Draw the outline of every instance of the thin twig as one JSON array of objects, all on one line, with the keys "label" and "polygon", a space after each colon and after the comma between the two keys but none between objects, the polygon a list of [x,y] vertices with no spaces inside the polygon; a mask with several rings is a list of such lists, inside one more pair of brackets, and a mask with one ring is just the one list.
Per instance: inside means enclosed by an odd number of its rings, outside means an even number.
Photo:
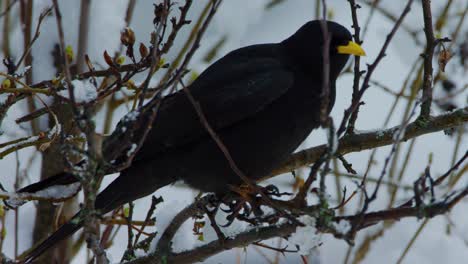
[{"label": "thin twig", "polygon": [[7,14],[11,9],[19,0],[13,0],[13,1],[9,3],[9,4],[5,9],[4,11],[0,13],[0,18]]},{"label": "thin twig", "polygon": [[423,55],[424,61],[424,69],[423,86],[422,88],[423,92],[421,110],[420,116],[423,118],[427,118],[430,114],[430,110],[432,102],[433,69],[432,61],[436,44],[436,40],[434,36],[432,22],[432,15],[431,11],[430,0],[421,0],[422,5],[424,21],[424,30],[426,38],[426,47],[425,51]]},{"label": "thin twig", "polygon": [[76,64],[78,73],[84,71],[85,59],[85,53],[87,49],[88,45],[88,38],[90,19],[90,12],[91,0],[81,0],[80,11],[79,34],[78,45],[77,62]]},{"label": "thin twig", "polygon": [[385,41],[379,53],[373,63],[370,65],[368,67],[367,73],[365,77],[355,101],[351,105],[348,109],[345,110],[343,119],[337,133],[339,137],[346,130],[346,126],[349,118],[351,114],[357,110],[360,101],[362,97],[366,90],[370,87],[369,82],[373,73],[382,59],[386,56],[386,51],[396,32],[399,28],[407,14],[409,13],[413,0],[408,0],[408,1],[400,16],[394,25],[391,31],[387,36]]},{"label": "thin twig", "polygon": [[328,31],[327,20],[327,10],[326,1],[322,0],[322,19],[320,20],[320,24],[321,28],[323,41],[322,44],[322,66],[323,70],[322,77],[322,89],[320,97],[321,98],[320,115],[320,120],[322,124],[325,124],[328,119],[328,115],[330,106],[329,104],[330,100],[329,96],[330,92],[330,57],[329,59],[330,53],[330,49],[331,37]]},{"label": "thin twig", "polygon": [[[348,124],[347,133],[354,133],[354,129],[355,123],[357,119],[360,105],[358,101],[361,98],[358,98],[359,88],[359,82],[361,77],[363,73],[360,69],[360,56],[354,56],[354,75],[353,84],[352,103],[357,105],[356,109],[351,116]],[[360,28],[358,19],[357,14],[358,5],[356,4],[354,0],[348,0],[350,6],[353,24],[352,26],[354,30],[353,38],[356,43],[360,45],[363,43],[360,39]]]},{"label": "thin twig", "polygon": [[49,15],[52,10],[52,7],[49,7],[40,14],[36,28],[35,33],[31,41],[29,42],[22,55],[16,64],[16,68],[18,68],[26,57],[30,54],[30,51],[34,43],[38,38],[40,34],[40,28],[45,18]]},{"label": "thin twig", "polygon": [[141,92],[139,98],[138,108],[142,107],[148,90],[149,84],[153,75],[154,75],[157,67],[161,58],[159,47],[158,47],[161,36],[161,32],[166,25],[169,12],[170,4],[170,0],[164,0],[161,5],[164,10],[162,13],[161,21],[157,25],[155,30],[153,33],[155,37],[150,61],[151,63],[150,69],[141,87]]}]

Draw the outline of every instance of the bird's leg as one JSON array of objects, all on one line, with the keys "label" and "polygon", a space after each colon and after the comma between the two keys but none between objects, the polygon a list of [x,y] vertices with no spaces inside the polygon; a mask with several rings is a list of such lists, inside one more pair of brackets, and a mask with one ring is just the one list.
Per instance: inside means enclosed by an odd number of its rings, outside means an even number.
[{"label": "bird's leg", "polygon": [[252,195],[256,195],[259,186],[251,186],[245,185],[242,185],[238,186],[230,186],[231,191],[234,193],[238,195],[238,197],[247,202],[251,201],[252,199]]}]

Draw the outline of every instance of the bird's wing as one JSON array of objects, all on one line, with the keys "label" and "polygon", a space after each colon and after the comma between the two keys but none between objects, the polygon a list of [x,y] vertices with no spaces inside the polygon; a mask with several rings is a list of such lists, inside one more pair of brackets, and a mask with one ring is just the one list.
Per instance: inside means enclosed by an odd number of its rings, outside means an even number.
[{"label": "bird's wing", "polygon": [[[188,88],[195,99],[199,104],[203,113],[214,130],[223,129],[252,116],[285,93],[293,84],[293,74],[284,68],[278,60],[269,58],[249,58],[245,59],[221,61],[213,65],[192,84]],[[187,144],[207,135],[206,128],[201,122],[193,105],[184,91],[180,91],[165,99],[161,105],[154,124],[142,148],[135,158],[139,160],[167,150],[171,148]]]}]

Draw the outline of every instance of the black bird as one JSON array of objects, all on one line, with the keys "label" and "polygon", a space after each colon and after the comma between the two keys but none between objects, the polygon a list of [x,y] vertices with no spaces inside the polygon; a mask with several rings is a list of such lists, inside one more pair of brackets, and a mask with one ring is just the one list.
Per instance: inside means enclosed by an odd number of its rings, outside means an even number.
[{"label": "black bird", "polygon": [[[200,106],[209,123],[230,153],[235,164],[251,179],[255,181],[267,175],[293,152],[320,122],[320,114],[323,68],[323,39],[320,21],[309,21],[294,34],[280,43],[254,45],[234,50],[207,68],[188,88]],[[129,168],[121,172],[120,176],[98,195],[95,204],[96,209],[104,214],[126,203],[148,195],[162,187],[180,179],[195,188],[206,192],[227,193],[230,185],[239,185],[243,182],[233,170],[225,156],[209,134],[199,118],[192,103],[182,90],[163,99],[154,124],[145,142]],[[352,36],[346,28],[334,22],[327,22],[328,31],[331,38],[329,59],[330,63],[329,81],[330,85],[329,112],[335,102],[335,81],[348,60],[349,55],[365,56],[363,49],[352,41]],[[78,213],[72,220],[62,226],[28,254],[24,261],[28,264],[53,245],[82,228]],[[24,188],[20,191],[33,191],[55,184],[65,184],[75,180],[56,177]]]}]

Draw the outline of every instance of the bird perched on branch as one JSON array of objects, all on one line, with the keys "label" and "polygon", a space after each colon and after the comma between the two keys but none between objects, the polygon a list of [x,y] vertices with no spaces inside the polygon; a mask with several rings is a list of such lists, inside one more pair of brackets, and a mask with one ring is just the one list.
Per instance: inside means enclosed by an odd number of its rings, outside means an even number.
[{"label": "bird perched on branch", "polygon": [[[321,27],[326,25],[329,38],[329,94],[327,111],[330,112],[335,100],[335,81],[351,55],[361,56],[365,53],[360,46],[352,41],[352,36],[346,28],[334,22],[309,21],[294,34],[280,43],[254,45],[234,50],[210,66],[188,87],[189,93],[182,90],[163,99],[149,134],[130,167],[121,172],[119,176],[96,197],[95,208],[104,214],[124,204],[148,195],[164,186],[181,179],[194,188],[207,192],[224,193],[229,191],[229,186],[235,186],[243,183],[239,175],[233,168],[233,164],[253,182],[267,175],[290,155],[320,123],[324,69],[323,62],[324,39]],[[24,262],[30,263],[47,249],[81,228],[82,222],[78,214],[34,249],[24,258]],[[72,177],[62,174],[24,188],[20,191],[33,192],[55,184],[66,184],[77,180]],[[207,133],[207,124],[211,127],[222,144],[214,141],[213,134]],[[227,158],[225,151],[229,153],[231,160]],[[200,118],[200,111],[206,119]],[[197,110],[194,103],[201,107]],[[191,93],[193,101],[188,97]]]}]

